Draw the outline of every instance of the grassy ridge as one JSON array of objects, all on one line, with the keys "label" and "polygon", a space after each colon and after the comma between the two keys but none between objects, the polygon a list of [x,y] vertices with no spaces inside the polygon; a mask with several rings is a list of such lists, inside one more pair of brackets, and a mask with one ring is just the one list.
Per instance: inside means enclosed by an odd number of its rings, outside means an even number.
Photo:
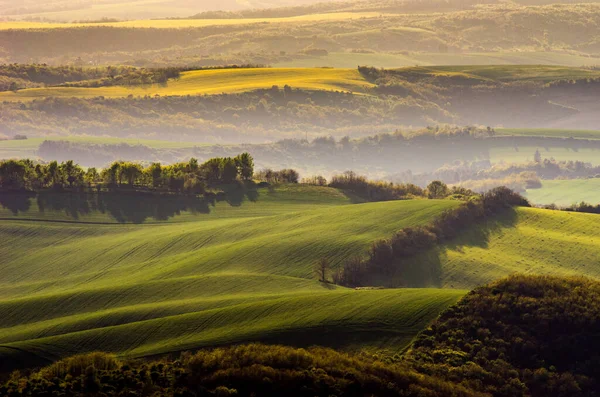
[{"label": "grassy ridge", "polygon": [[539,205],[544,205],[555,204],[559,206],[567,206],[584,201],[591,204],[600,204],[600,178],[592,179],[558,180],[553,180],[543,181],[543,186],[539,189],[531,189],[526,192],[526,197],[533,203]]},{"label": "grassy ridge", "polygon": [[319,22],[328,21],[340,21],[367,18],[379,18],[383,13],[375,12],[338,12],[334,13],[313,14],[289,17],[267,18],[213,19],[176,19],[168,20],[164,19],[142,20],[137,20],[118,22],[76,23],[19,22],[0,22],[0,30],[23,29],[46,29],[79,28],[105,26],[119,28],[153,28],[162,29],[195,28],[214,26],[224,26],[269,23]]},{"label": "grassy ridge", "polygon": [[52,360],[85,351],[104,350],[132,356],[143,356],[198,347],[254,340],[280,341],[294,344],[315,343],[350,348],[361,347],[403,349],[415,334],[442,311],[461,297],[465,291],[413,290],[355,291],[324,285],[313,280],[312,264],[324,255],[330,257],[334,264],[367,248],[371,242],[406,226],[428,223],[443,210],[456,206],[457,202],[425,200],[348,205],[349,199],[336,190],[327,188],[285,187],[260,193],[269,198],[237,207],[215,208],[213,213],[183,222],[139,225],[102,224],[94,225],[75,222],[64,216],[66,223],[7,220],[0,225],[0,267],[4,275],[0,287],[0,316],[4,319],[0,332],[1,354],[34,355],[44,360]]},{"label": "grassy ridge", "polygon": [[244,273],[262,273],[311,278],[311,264],[322,256],[329,256],[335,263],[361,251],[378,238],[383,238],[404,227],[427,223],[443,210],[458,205],[451,201],[407,201],[328,207],[321,209],[270,216],[254,217],[245,216],[205,219],[195,222],[149,225],[99,225],[5,221],[0,227],[0,250],[9,253],[0,260],[3,270],[3,287],[19,285],[25,290],[38,284],[56,282],[61,288],[74,287],[84,283],[87,287],[112,285],[116,278],[123,285],[150,280],[185,277],[203,274]]},{"label": "grassy ridge", "polygon": [[0,100],[28,100],[47,97],[67,97],[90,98],[101,96],[112,98],[126,97],[130,95],[137,96],[153,95],[170,96],[233,93],[246,92],[261,89],[267,89],[275,85],[282,87],[288,85],[294,88],[309,90],[364,92],[365,88],[373,86],[356,70],[350,69],[294,68],[253,68],[251,69],[237,69],[203,70],[184,72],[178,80],[170,80],[166,85],[138,86],[120,86],[91,88],[69,87],[55,87],[26,89],[15,92],[6,92],[0,93]]},{"label": "grassy ridge", "polygon": [[391,68],[408,67],[416,65],[428,66],[433,65],[559,65],[575,67],[586,66],[594,66],[598,64],[598,59],[591,57],[555,52],[501,52],[457,54],[445,53],[424,53],[418,52],[406,54],[388,53],[367,53],[331,52],[327,56],[315,57],[306,57],[283,61],[273,65],[279,67],[319,67],[323,66],[341,68],[351,68],[357,65],[366,65],[383,68]]},{"label": "grassy ridge", "polygon": [[600,267],[597,260],[600,255],[600,237],[598,233],[600,226],[600,216],[593,214],[584,214],[526,208],[519,208],[514,212],[493,220],[484,226],[472,229],[464,234],[461,238],[437,252],[431,253],[423,259],[435,264],[441,271],[441,285],[445,287],[470,288],[516,273],[568,276],[578,276],[583,275],[595,278],[600,278]]},{"label": "grassy ridge", "polygon": [[[214,309],[199,307],[195,310],[182,314],[165,315],[154,319],[145,319],[143,308],[124,309],[119,312],[83,315],[8,329],[0,336],[3,346],[32,351],[41,351],[49,360],[77,353],[101,349],[131,356],[145,356],[182,350],[254,340],[281,341],[288,339],[295,344],[313,344],[321,338],[321,343],[343,347],[360,347],[361,341],[351,341],[361,333],[367,334],[364,342],[378,348],[387,348],[392,351],[404,348],[417,333],[443,310],[461,298],[465,291],[420,289],[416,290],[374,291],[333,291],[262,300],[251,303],[246,302]],[[159,314],[164,310],[158,305]]]},{"label": "grassy ridge", "polygon": [[398,75],[413,79],[417,78],[422,79],[434,77],[440,77],[469,82],[472,84],[496,82],[509,83],[528,81],[533,82],[547,82],[559,80],[577,79],[596,78],[600,77],[600,71],[582,68],[551,65],[457,65],[453,66],[444,66],[410,67],[397,70]]}]

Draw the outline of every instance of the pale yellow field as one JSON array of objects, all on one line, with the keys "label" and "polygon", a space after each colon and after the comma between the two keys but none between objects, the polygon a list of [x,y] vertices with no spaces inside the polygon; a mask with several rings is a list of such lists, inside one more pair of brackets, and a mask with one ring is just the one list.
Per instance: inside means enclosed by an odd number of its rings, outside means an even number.
[{"label": "pale yellow field", "polygon": [[68,87],[54,87],[27,89],[14,92],[0,92],[0,100],[17,101],[24,101],[48,97],[67,97],[90,98],[102,96],[109,98],[150,95],[171,96],[230,93],[237,93],[270,88],[275,85],[283,88],[286,84],[294,88],[309,90],[342,91],[346,92],[361,93],[373,85],[364,79],[362,75],[355,69],[297,68],[256,68],[252,69],[228,69],[193,71],[182,73],[181,78],[169,81],[166,85],[134,86],[121,86],[90,88]]},{"label": "pale yellow field", "polygon": [[105,26],[129,28],[185,28],[202,27],[224,25],[237,25],[263,23],[309,22],[329,21],[379,17],[388,14],[383,14],[376,12],[361,12],[357,13],[349,12],[333,13],[315,14],[292,17],[276,18],[222,19],[190,19],[168,20],[136,20],[120,22],[92,23],[60,23],[26,22],[19,21],[11,22],[0,22],[0,30],[19,29],[48,29],[99,26]]}]

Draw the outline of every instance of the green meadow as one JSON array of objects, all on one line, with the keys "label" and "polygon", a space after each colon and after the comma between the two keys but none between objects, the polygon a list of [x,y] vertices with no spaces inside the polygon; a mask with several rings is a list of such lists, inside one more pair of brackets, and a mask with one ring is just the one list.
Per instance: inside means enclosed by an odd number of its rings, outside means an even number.
[{"label": "green meadow", "polygon": [[412,289],[390,290],[353,290],[316,282],[312,269],[314,262],[328,256],[334,265],[351,256],[364,253],[372,242],[405,227],[428,223],[441,212],[459,204],[453,201],[419,200],[356,204],[356,200],[334,189],[296,186],[261,190],[254,202],[247,200],[235,207],[227,203],[218,203],[206,214],[178,214],[165,223],[149,218],[147,223],[119,223],[107,213],[75,218],[69,211],[46,211],[42,217],[35,205],[22,212],[4,209],[0,226],[0,263],[3,273],[0,289],[0,315],[4,319],[0,333],[0,348],[22,352],[21,358],[31,355],[42,361],[50,361],[80,352],[100,350],[136,357],[253,340],[282,342],[301,345],[318,343],[348,349],[369,349],[396,352],[405,348],[419,331],[464,294],[463,290]]},{"label": "green meadow", "polygon": [[568,206],[582,202],[593,204],[600,204],[600,178],[592,178],[590,179],[558,180],[548,180],[542,181],[542,188],[538,189],[531,189],[526,192],[526,197],[533,203],[537,205],[544,205],[555,204],[559,206]]},{"label": "green meadow", "polygon": [[533,275],[584,276],[600,279],[600,265],[597,260],[600,255],[600,217],[595,214],[585,214],[529,208],[519,208],[490,219],[486,223],[465,231],[460,237],[441,248],[422,255],[416,261],[420,267],[426,266],[431,269],[435,269],[440,276],[435,279],[437,286],[445,288],[472,288],[516,273]]}]

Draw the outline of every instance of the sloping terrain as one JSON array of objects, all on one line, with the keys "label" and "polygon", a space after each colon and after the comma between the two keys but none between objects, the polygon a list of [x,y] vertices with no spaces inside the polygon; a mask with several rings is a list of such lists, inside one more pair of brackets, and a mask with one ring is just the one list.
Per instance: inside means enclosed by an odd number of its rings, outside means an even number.
[{"label": "sloping terrain", "polygon": [[427,285],[435,285],[447,288],[472,288],[514,274],[569,276],[586,276],[600,279],[600,266],[598,262],[600,255],[600,219],[598,215],[545,210],[532,208],[518,208],[501,216],[492,218],[486,223],[465,231],[460,237],[440,249],[424,254],[415,261],[415,275],[425,269],[435,269],[438,276],[435,280],[429,279]]},{"label": "sloping terrain", "polygon": [[[352,255],[363,253],[372,242],[404,227],[428,223],[439,213],[456,205],[453,201],[419,200],[350,205],[334,188],[300,188],[273,197],[235,207],[215,206],[210,214],[189,215],[185,222],[178,222],[176,216],[171,222],[142,224],[90,224],[61,213],[42,221],[22,220],[10,213],[0,226],[0,267],[3,275],[0,287],[0,316],[4,319],[0,331],[0,348],[18,360],[31,361],[30,355],[49,361],[81,352],[103,350],[131,356],[144,356],[200,347],[255,340],[277,341],[300,345],[317,343],[344,348],[365,347],[395,351],[405,348],[415,334],[465,293],[459,290],[350,290],[316,282],[312,272],[313,264],[322,257],[328,257],[334,265]],[[109,222],[109,215],[101,215]]]},{"label": "sloping terrain", "polygon": [[356,92],[364,92],[366,88],[373,86],[356,70],[348,69],[253,68],[245,69],[200,70],[182,73],[181,78],[170,81],[163,85],[129,87],[121,86],[94,88],[64,87],[56,87],[25,89],[14,92],[6,92],[0,93],[0,100],[28,100],[49,97],[65,97],[92,98],[102,96],[108,98],[123,98],[131,95],[136,96],[176,96],[229,93],[237,93],[288,85],[292,87],[307,90],[314,90]]}]

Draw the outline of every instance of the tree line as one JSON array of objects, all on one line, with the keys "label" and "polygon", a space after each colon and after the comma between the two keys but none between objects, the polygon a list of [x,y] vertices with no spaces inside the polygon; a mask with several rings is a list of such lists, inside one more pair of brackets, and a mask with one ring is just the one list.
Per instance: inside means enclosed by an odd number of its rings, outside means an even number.
[{"label": "tree line", "polygon": [[[334,283],[350,287],[360,287],[372,285],[382,279],[393,276],[402,279],[406,269],[405,264],[407,260],[438,245],[457,237],[460,232],[488,217],[514,206],[531,206],[526,199],[506,187],[498,187],[484,194],[478,194],[465,190],[459,192],[459,188],[453,191],[439,181],[433,181],[427,189],[429,198],[439,198],[452,196],[464,200],[463,204],[454,209],[445,211],[429,225],[404,228],[389,238],[376,241],[372,244],[366,256],[353,256],[341,264],[335,269],[328,269],[333,271],[332,278]],[[316,272],[322,281],[328,281],[324,275],[329,271],[323,269],[325,261],[321,260],[316,266]]]},{"label": "tree line", "polygon": [[22,160],[8,160],[0,162],[0,189],[9,190],[30,190],[35,191],[51,188],[57,189],[95,187],[100,190],[104,187],[112,189],[125,188],[133,189],[140,188],[192,194],[203,194],[208,187],[232,183],[238,180],[249,181],[254,177],[254,160],[247,152],[234,157],[215,157],[201,164],[194,158],[188,161],[165,166],[158,163],[152,163],[145,167],[141,163],[122,161],[116,161],[101,170],[90,168],[86,170],[71,160],[60,163],[53,161],[46,164],[38,163],[28,159]]}]

